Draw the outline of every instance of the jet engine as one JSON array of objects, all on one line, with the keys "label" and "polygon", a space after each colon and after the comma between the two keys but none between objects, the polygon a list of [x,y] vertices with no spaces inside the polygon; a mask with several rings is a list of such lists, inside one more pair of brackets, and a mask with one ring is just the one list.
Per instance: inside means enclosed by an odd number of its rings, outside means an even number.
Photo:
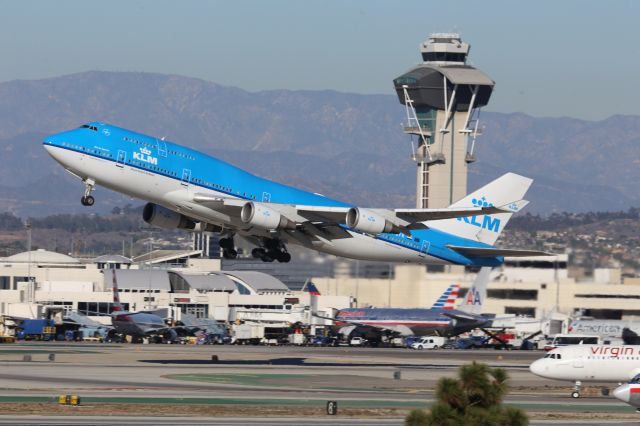
[{"label": "jet engine", "polygon": [[173,229],[177,228],[181,229],[192,230],[196,227],[196,222],[190,218],[159,205],[151,203],[147,203],[143,210],[143,220],[151,225],[167,229]]},{"label": "jet engine", "polygon": [[348,227],[364,233],[376,234],[393,232],[395,233],[399,232],[397,226],[388,220],[382,217],[376,213],[370,210],[355,207],[350,209],[347,213],[346,218],[346,223]]},{"label": "jet engine", "polygon": [[261,203],[248,202],[242,207],[241,214],[241,219],[243,223],[256,227],[268,230],[283,229],[295,229],[295,223],[291,221],[275,210],[268,207]]}]

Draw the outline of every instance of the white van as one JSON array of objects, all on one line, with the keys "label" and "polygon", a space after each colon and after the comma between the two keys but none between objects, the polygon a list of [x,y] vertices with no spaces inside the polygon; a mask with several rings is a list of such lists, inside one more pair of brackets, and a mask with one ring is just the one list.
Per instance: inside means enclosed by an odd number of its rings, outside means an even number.
[{"label": "white van", "polygon": [[596,335],[592,335],[574,334],[568,333],[570,334],[556,334],[544,347],[544,351],[549,351],[561,346],[574,345],[580,344],[591,345],[595,345],[602,344],[600,337]]},{"label": "white van", "polygon": [[427,336],[419,339],[410,345],[412,349],[437,349],[443,346],[447,341],[446,337],[434,336]]}]

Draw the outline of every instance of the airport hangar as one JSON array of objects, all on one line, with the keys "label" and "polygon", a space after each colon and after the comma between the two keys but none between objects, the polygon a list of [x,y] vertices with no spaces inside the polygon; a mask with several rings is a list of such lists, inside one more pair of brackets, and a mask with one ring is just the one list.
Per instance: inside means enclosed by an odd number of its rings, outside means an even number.
[{"label": "airport hangar", "polygon": [[[145,264],[135,264],[123,256],[102,256],[95,259],[82,259],[44,250],[34,250],[0,259],[0,317],[41,318],[51,312],[74,310],[88,315],[104,323],[108,323],[112,299],[111,269],[116,268],[121,299],[131,311],[171,307],[175,319],[180,319],[180,312],[231,323],[237,320],[282,328],[297,322],[318,326],[329,325],[326,320],[311,317],[309,294],[303,291],[290,289],[281,281],[268,274],[252,271],[221,271],[221,259],[205,259],[200,250],[158,251],[147,257]],[[595,280],[581,281],[569,276],[566,255],[559,255],[554,258],[508,259],[504,266],[493,271],[483,312],[543,318],[553,311],[568,313],[580,312],[594,317],[627,319],[640,314],[629,302],[640,299],[640,285],[629,279],[622,279],[618,269],[595,270]],[[349,307],[428,307],[452,283],[460,283],[464,294],[475,277],[475,273],[459,268],[436,272],[425,266],[411,265],[389,265],[389,275],[383,278],[367,278],[355,276],[339,260],[331,277],[310,277],[323,295],[318,298],[318,312],[332,316],[333,310]]]}]

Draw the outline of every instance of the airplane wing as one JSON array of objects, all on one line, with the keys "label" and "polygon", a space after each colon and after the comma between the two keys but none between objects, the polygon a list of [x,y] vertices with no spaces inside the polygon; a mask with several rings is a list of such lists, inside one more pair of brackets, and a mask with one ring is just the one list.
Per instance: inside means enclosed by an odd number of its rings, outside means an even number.
[{"label": "airplane wing", "polygon": [[99,328],[112,329],[114,326],[103,324],[97,321],[91,319],[84,315],[80,314],[76,312],[71,311],[64,314],[64,321],[70,320],[74,323],[87,327]]},{"label": "airplane wing", "polygon": [[484,318],[461,312],[454,312],[456,313],[443,311],[442,315],[449,317],[453,319],[467,321],[476,321],[481,320]]},{"label": "airplane wing", "polygon": [[542,251],[530,250],[508,249],[474,247],[470,247],[447,245],[448,248],[464,255],[475,257],[494,257],[498,256],[511,257],[546,256],[554,256],[554,254]]},{"label": "airplane wing", "polygon": [[414,335],[414,334],[409,327],[402,325],[388,325],[372,324],[355,320],[347,319],[340,319],[326,316],[322,316],[312,312],[312,315],[319,318],[324,319],[330,320],[334,322],[344,323],[349,324],[354,326],[375,328],[381,330],[389,331],[397,333],[403,336],[410,336]]},{"label": "airplane wing", "polygon": [[256,227],[268,230],[298,230],[329,239],[349,237],[349,235],[343,227],[345,225],[360,232],[377,234],[385,232],[406,233],[412,229],[425,228],[424,221],[436,220],[519,211],[528,202],[524,200],[515,201],[506,205],[497,207],[493,206],[432,209],[365,209],[357,207],[347,207],[315,206],[258,202],[224,197],[218,197],[197,192],[193,197],[193,201],[236,220],[237,223],[246,227]]}]

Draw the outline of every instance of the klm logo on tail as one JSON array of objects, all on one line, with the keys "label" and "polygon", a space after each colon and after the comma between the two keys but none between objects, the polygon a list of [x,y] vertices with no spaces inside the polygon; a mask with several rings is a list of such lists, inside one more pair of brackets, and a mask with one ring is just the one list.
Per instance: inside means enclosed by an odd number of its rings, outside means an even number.
[{"label": "klm logo on tail", "polygon": [[[499,232],[501,223],[500,219],[491,216],[485,215],[482,218],[482,222],[480,222],[480,216],[462,217],[457,218],[458,221],[462,221],[482,229],[486,229],[492,232]],[[494,205],[487,201],[484,196],[480,199],[473,198],[472,203],[474,207],[490,207]]]}]

